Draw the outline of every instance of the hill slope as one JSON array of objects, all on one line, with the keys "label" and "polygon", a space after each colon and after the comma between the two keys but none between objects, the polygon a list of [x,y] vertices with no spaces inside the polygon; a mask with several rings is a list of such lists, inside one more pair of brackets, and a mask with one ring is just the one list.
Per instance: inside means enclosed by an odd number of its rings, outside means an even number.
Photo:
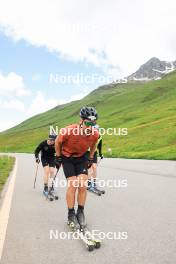
[{"label": "hill slope", "polygon": [[104,153],[109,156],[108,148],[112,149],[111,156],[115,157],[138,158],[167,159],[176,159],[176,73],[174,72],[165,76],[163,79],[146,83],[132,83],[104,86],[97,89],[83,99],[63,105],[29,119],[17,126],[0,134],[0,152],[32,152],[37,144],[47,136],[49,130],[49,125],[58,125],[59,128],[79,120],[78,114],[81,107],[85,105],[91,105],[96,107],[100,115],[99,124],[104,128],[112,127],[119,128],[128,127],[128,136],[104,136]]}]

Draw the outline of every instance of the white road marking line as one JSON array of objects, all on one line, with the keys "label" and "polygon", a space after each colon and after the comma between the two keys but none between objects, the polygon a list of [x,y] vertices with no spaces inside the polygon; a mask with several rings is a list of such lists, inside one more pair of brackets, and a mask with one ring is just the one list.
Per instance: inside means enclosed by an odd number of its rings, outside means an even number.
[{"label": "white road marking line", "polygon": [[0,210],[0,260],[1,260],[6,234],[9,217],[11,207],[12,199],[15,183],[17,171],[17,167],[18,163],[17,158],[16,159],[13,171],[11,177],[8,187],[8,188],[5,195],[2,206]]}]

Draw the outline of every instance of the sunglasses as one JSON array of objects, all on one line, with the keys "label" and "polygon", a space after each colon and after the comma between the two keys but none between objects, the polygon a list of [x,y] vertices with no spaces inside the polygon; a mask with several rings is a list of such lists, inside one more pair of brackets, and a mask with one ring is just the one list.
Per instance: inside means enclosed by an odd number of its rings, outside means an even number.
[{"label": "sunglasses", "polygon": [[95,123],[90,121],[84,121],[84,125],[87,126],[95,126]]}]

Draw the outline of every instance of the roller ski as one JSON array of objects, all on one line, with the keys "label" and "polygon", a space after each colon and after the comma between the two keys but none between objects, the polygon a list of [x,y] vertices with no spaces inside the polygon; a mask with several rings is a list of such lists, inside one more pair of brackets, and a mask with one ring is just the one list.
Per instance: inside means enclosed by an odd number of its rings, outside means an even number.
[{"label": "roller ski", "polygon": [[53,178],[50,178],[49,181],[49,185],[48,192],[51,197],[55,200],[58,200],[59,199],[58,195],[55,194],[54,185],[56,175],[53,180]]},{"label": "roller ski", "polygon": [[102,190],[98,189],[96,185],[93,186],[94,189],[102,194],[105,194],[105,190]]},{"label": "roller ski", "polygon": [[50,193],[48,194],[54,198],[52,199],[58,200],[59,199],[58,195],[55,194],[54,186],[52,185],[51,189],[50,187],[48,193]]},{"label": "roller ski", "polygon": [[94,244],[94,248],[97,249],[101,247],[101,245],[102,241],[98,239],[95,238],[91,232],[91,230],[90,232],[86,226],[81,232],[82,232],[85,237],[86,237],[88,241],[90,241]]},{"label": "roller ski", "polygon": [[[78,211],[76,216],[74,212],[70,215],[68,217],[68,225],[70,228],[72,232],[76,232],[80,240],[82,240],[85,244],[86,247],[88,251],[93,251],[95,247],[96,248],[99,248],[101,244],[101,242],[97,240],[94,239],[91,235],[91,234],[86,227],[85,223],[85,219],[84,214],[85,213]],[[79,223],[80,220],[81,226]],[[78,220],[79,218],[79,222]]]},{"label": "roller ski", "polygon": [[87,189],[88,191],[93,193],[99,196],[101,196],[102,192],[96,188],[94,186],[91,182],[88,182],[88,186]]},{"label": "roller ski", "polygon": [[80,230],[85,238],[90,242],[92,242],[94,244],[94,248],[100,248],[101,244],[101,241],[97,239],[94,238],[94,237],[88,229],[87,226],[85,219],[84,210],[78,208],[77,215],[76,214],[78,222],[80,226]]},{"label": "roller ski", "polygon": [[46,198],[47,200],[52,201],[54,200],[53,196],[49,193],[48,188],[48,187],[46,184],[44,187],[43,194]]},{"label": "roller ski", "polygon": [[102,193],[94,188],[95,187],[91,187],[87,189],[88,191],[93,193],[99,196],[101,196]]}]

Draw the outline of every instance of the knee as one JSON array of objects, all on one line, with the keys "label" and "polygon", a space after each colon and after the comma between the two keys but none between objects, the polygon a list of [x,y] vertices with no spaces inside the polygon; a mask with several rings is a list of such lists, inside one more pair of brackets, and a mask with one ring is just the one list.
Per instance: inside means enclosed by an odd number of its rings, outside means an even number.
[{"label": "knee", "polygon": [[79,192],[83,193],[87,191],[87,182],[85,181],[84,183],[79,186]]},{"label": "knee", "polygon": [[54,170],[50,169],[50,176],[53,177],[54,177]]},{"label": "knee", "polygon": [[97,164],[95,163],[92,164],[92,169],[95,170],[96,170],[97,166]]},{"label": "knee", "polygon": [[75,186],[71,184],[71,185],[68,186],[67,191],[71,193],[75,193],[77,189],[77,187],[75,187]]},{"label": "knee", "polygon": [[67,194],[74,195],[75,195],[76,191],[76,188],[71,187],[67,189]]}]

